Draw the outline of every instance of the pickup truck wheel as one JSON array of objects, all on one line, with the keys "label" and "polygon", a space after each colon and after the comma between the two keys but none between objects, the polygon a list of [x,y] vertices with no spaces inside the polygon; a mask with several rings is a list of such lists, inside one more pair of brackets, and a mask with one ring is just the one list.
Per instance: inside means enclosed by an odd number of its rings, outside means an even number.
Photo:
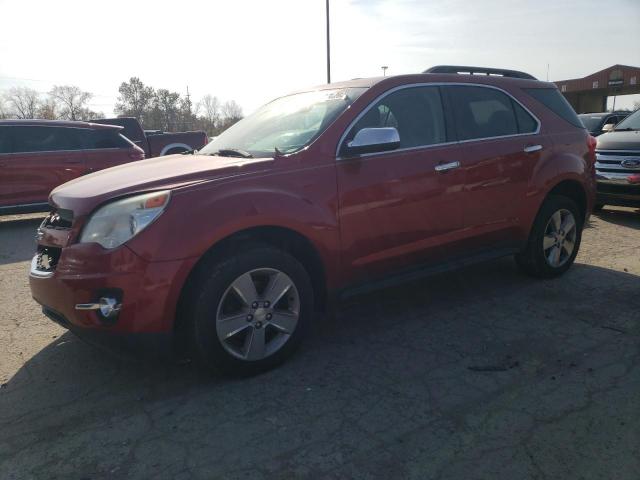
[{"label": "pickup truck wheel", "polygon": [[550,195],[543,204],[535,220],[527,245],[523,251],[516,255],[516,261],[519,267],[526,273],[533,276],[544,278],[551,278],[561,275],[572,265],[578,252],[580,244],[583,224],[583,217],[576,203],[570,198],[557,195]]},{"label": "pickup truck wheel", "polygon": [[292,354],[306,333],[313,314],[313,292],[311,280],[303,266],[293,257],[287,253],[269,246],[256,246],[248,249],[237,256],[205,266],[200,284],[195,287],[194,303],[191,313],[191,342],[194,359],[207,368],[228,373],[253,374],[269,369],[279,364]]}]

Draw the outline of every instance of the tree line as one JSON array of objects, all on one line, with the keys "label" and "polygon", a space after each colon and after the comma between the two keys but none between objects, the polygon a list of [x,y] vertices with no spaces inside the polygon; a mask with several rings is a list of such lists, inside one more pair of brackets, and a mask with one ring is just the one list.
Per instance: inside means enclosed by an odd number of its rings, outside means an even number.
[{"label": "tree line", "polygon": [[[203,130],[210,136],[215,136],[242,118],[243,114],[241,107],[233,100],[223,102],[218,97],[207,94],[194,104],[189,96],[184,96],[163,88],[156,89],[143,83],[138,77],[132,77],[127,81],[121,83],[114,112],[119,116],[136,117],[145,129],[171,131]],[[0,118],[67,120],[88,121],[105,116],[102,112],[95,112],[89,108],[89,103],[93,96],[90,92],[85,92],[75,85],[54,86],[46,95],[27,87],[13,87],[0,94]]]}]

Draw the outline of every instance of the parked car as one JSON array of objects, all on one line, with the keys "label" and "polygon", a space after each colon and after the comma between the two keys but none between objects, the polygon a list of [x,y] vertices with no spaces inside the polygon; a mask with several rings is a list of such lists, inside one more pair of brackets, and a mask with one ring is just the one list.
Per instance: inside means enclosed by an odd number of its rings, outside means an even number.
[{"label": "parked car", "polygon": [[196,131],[169,133],[161,130],[144,130],[137,119],[132,117],[122,117],[120,118],[113,118],[92,120],[92,122],[103,124],[118,125],[124,128],[123,134],[138,146],[143,149],[147,158],[186,152],[199,149],[206,145],[208,141],[206,133],[202,131]]},{"label": "parked car", "polygon": [[598,137],[596,150],[597,196],[596,210],[600,209],[606,205],[611,205],[635,207],[640,207],[640,109],[618,124],[613,130],[606,134]]},{"label": "parked car", "polygon": [[607,112],[582,114],[578,115],[581,121],[592,136],[596,137],[611,130],[621,121],[628,116],[632,112],[624,111],[617,112]]},{"label": "parked car", "polygon": [[47,201],[50,192],[59,185],[80,176],[106,168],[144,158],[144,152],[120,134],[122,127],[99,125],[83,122],[35,120],[0,120],[0,214],[46,211],[50,208]]},{"label": "parked car", "polygon": [[104,342],[149,345],[154,349],[186,346],[192,357],[207,367],[252,372],[272,367],[290,355],[304,337],[315,315],[334,299],[503,255],[515,255],[518,266],[531,275],[547,278],[561,275],[572,265],[579,248],[583,226],[595,200],[594,141],[553,83],[537,81],[525,73],[505,71],[503,76],[442,74],[437,67],[423,74],[354,80],[322,86],[277,99],[227,130],[195,155],[177,155],[120,166],[75,180],[54,190],[49,198],[54,211],[40,228],[37,252],[32,261],[30,279],[32,295],[50,318],[86,338]]}]

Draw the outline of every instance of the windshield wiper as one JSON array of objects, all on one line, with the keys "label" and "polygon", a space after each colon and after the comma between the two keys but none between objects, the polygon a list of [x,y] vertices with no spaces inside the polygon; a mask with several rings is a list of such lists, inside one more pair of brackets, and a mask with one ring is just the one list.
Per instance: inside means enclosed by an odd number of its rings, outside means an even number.
[{"label": "windshield wiper", "polygon": [[227,157],[253,158],[253,155],[246,151],[241,149],[221,149],[211,154],[211,155],[215,155]]},{"label": "windshield wiper", "polygon": [[640,129],[636,128],[633,128],[627,127],[625,128],[614,128],[613,132],[614,131],[635,131],[640,130]]}]

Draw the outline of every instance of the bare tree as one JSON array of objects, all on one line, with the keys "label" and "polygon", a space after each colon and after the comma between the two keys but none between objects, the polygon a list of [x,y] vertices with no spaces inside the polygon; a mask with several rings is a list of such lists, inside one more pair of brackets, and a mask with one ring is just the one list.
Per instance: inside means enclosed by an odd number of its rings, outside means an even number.
[{"label": "bare tree", "polygon": [[198,114],[203,121],[204,127],[207,132],[207,134],[212,135],[215,133],[215,129],[221,117],[221,111],[220,102],[218,98],[207,93],[198,103],[196,109],[196,114]]},{"label": "bare tree", "polygon": [[58,111],[58,106],[56,102],[53,98],[49,97],[40,103],[38,108],[37,117],[48,120],[54,120],[58,119],[57,113]]},{"label": "bare tree", "polygon": [[5,97],[9,110],[7,115],[22,119],[32,119],[37,117],[38,110],[40,103],[39,95],[37,91],[27,87],[14,87],[9,89]]},{"label": "bare tree", "polygon": [[243,114],[242,109],[238,103],[232,100],[225,102],[222,106],[222,114],[226,121],[229,121],[233,120],[234,122],[242,118]]},{"label": "bare tree", "polygon": [[87,112],[91,112],[87,109],[86,105],[93,95],[88,92],[82,91],[79,87],[75,86],[66,85],[64,86],[54,86],[49,95],[56,100],[60,108],[60,118],[70,120],[80,120],[87,116]]},{"label": "bare tree", "polygon": [[9,113],[5,98],[3,94],[0,94],[0,119],[4,119],[9,117]]}]

